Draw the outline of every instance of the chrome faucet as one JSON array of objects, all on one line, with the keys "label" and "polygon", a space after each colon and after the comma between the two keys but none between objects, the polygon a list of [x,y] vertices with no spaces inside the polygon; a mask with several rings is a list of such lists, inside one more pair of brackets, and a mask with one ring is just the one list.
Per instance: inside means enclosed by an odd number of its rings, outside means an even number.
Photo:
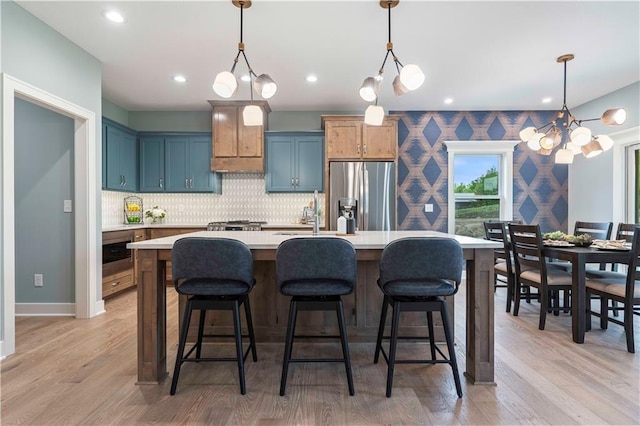
[{"label": "chrome faucet", "polygon": [[319,232],[319,225],[318,204],[318,191],[314,189],[313,213],[314,217],[313,226],[313,235],[317,235]]}]

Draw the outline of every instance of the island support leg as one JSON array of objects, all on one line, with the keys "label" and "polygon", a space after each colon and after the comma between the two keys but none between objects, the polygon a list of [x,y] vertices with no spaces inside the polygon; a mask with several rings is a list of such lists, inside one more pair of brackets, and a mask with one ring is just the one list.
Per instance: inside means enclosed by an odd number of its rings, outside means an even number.
[{"label": "island support leg", "polygon": [[158,250],[138,250],[137,307],[138,319],[137,323],[138,343],[138,379],[137,384],[157,384],[167,375],[166,360],[166,314],[165,261],[158,261]]},{"label": "island support leg", "polygon": [[493,286],[494,272],[493,268],[494,260],[493,249],[474,249],[471,258],[467,257],[466,300],[466,367],[465,376],[475,385],[495,385],[494,376],[494,295]]}]

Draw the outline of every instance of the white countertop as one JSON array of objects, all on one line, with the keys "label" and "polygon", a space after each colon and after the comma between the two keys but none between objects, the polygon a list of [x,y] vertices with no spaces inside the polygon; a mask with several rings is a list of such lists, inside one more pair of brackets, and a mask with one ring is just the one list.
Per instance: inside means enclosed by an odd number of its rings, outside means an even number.
[{"label": "white countertop", "polygon": [[[206,229],[207,224],[195,224],[173,223],[151,224],[144,223],[142,224],[123,224],[106,226],[102,228],[102,232],[117,231],[135,229],[142,229],[149,228],[147,229],[168,228],[181,228],[186,229],[190,228],[199,229]],[[312,229],[313,225],[309,224],[291,223],[268,223],[262,224],[262,228],[266,230],[271,229]]]},{"label": "white countertop", "polygon": [[[127,244],[127,248],[136,249],[171,249],[176,240],[187,237],[220,237],[237,239],[245,243],[251,249],[275,249],[283,241],[291,238],[312,236],[311,232],[289,233],[276,231],[272,232],[266,231],[259,232],[253,231],[199,231],[192,233],[172,236],[136,242]],[[323,237],[328,236],[347,239],[353,243],[356,249],[382,249],[390,242],[399,238],[424,236],[429,237],[453,237],[465,248],[473,249],[478,248],[488,248],[492,249],[501,248],[502,244],[487,240],[449,234],[433,231],[365,231],[359,232],[354,235],[338,236],[335,231],[322,231],[317,235]]]}]

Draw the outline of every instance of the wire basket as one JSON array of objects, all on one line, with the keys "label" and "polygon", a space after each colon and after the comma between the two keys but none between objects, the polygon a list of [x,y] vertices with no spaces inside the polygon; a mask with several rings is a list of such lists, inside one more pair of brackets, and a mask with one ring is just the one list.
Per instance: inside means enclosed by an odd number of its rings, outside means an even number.
[{"label": "wire basket", "polygon": [[144,218],[144,211],[143,207],[142,198],[135,196],[132,196],[124,198],[124,224],[128,224],[135,225],[144,223],[143,216]]}]

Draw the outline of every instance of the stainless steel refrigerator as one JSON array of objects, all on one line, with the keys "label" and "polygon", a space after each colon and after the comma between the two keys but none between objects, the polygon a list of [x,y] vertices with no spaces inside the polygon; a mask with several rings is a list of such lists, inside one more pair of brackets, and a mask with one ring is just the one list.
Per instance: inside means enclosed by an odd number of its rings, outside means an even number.
[{"label": "stainless steel refrigerator", "polygon": [[337,230],[338,207],[339,199],[347,197],[356,199],[358,203],[357,220],[356,226],[358,231],[375,230],[393,230],[397,229],[396,218],[396,170],[394,162],[331,162],[329,173],[330,183],[329,190],[330,194],[329,207],[329,230]]}]

